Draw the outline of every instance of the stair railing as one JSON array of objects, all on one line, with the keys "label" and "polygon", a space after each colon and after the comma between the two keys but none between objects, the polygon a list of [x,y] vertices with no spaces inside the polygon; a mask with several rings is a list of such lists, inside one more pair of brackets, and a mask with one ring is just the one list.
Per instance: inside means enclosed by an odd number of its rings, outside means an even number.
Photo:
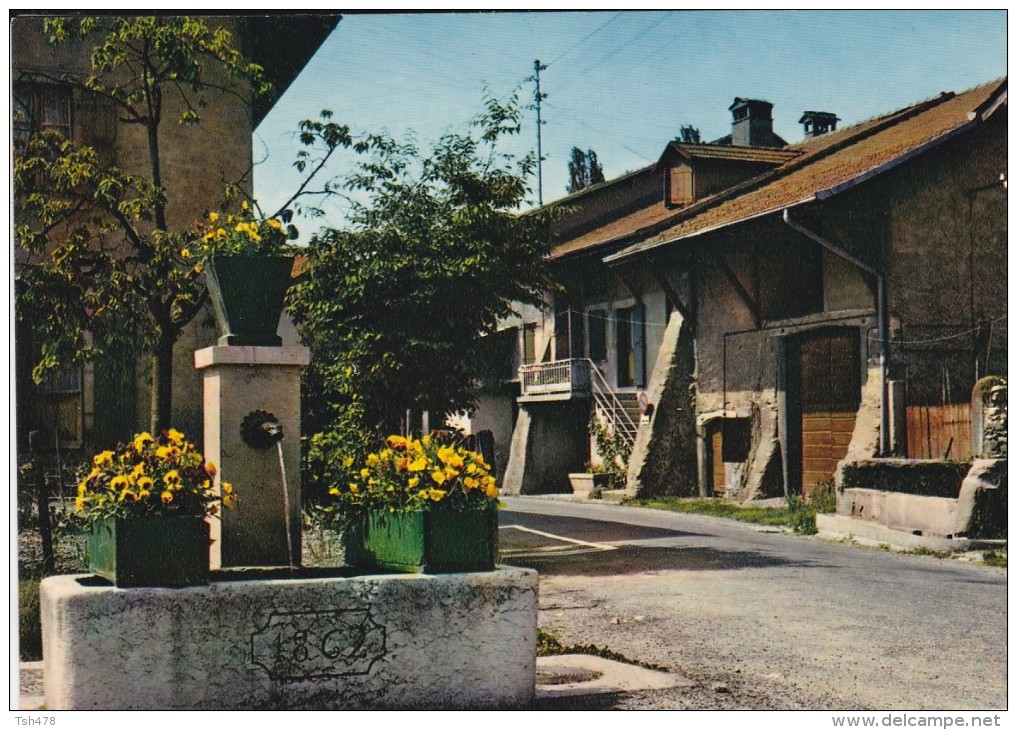
[{"label": "stair railing", "polygon": [[629,415],[624,406],[610,387],[602,373],[592,360],[589,359],[590,387],[597,409],[605,414],[609,421],[608,426],[623,438],[630,447],[634,444],[638,427]]}]

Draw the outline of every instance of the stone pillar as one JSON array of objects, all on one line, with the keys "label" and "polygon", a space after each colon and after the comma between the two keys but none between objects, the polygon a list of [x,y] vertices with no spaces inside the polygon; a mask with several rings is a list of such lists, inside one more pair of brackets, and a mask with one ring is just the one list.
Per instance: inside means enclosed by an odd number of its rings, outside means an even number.
[{"label": "stone pillar", "polygon": [[[195,352],[195,367],[203,371],[204,455],[217,466],[216,489],[225,481],[233,485],[239,497],[237,506],[212,521],[211,567],[268,566],[287,565],[291,554],[295,565],[300,565],[301,543],[300,432],[300,372],[309,362],[309,349],[301,347],[213,346]],[[283,440],[263,448],[251,447],[242,436],[241,427],[245,419],[256,410],[272,414],[282,430]],[[290,546],[287,550],[287,530],[284,516],[283,473],[287,487]]]}]

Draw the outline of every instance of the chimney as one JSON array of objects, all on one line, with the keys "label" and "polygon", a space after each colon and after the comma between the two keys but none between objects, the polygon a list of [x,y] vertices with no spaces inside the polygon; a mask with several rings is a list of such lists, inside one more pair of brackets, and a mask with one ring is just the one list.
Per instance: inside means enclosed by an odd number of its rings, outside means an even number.
[{"label": "chimney", "polygon": [[836,130],[836,125],[839,120],[834,113],[818,111],[804,111],[798,122],[804,126],[805,139],[811,139],[831,131]]},{"label": "chimney", "polygon": [[733,115],[732,130],[732,145],[739,146],[764,147],[775,147],[779,146],[774,138],[772,114],[772,104],[764,100],[736,98],[729,108]]}]

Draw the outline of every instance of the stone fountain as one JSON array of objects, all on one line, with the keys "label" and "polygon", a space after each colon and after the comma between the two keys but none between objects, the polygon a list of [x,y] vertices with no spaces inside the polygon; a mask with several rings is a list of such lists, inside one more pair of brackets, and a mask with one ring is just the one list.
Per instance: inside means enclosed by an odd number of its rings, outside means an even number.
[{"label": "stone fountain", "polygon": [[309,360],[306,348],[218,345],[195,352],[195,363],[204,375],[204,455],[218,466],[217,480],[233,482],[241,498],[239,507],[213,522],[212,579],[208,585],[183,588],[117,588],[92,576],[56,576],[43,581],[41,590],[46,709],[346,709],[369,708],[504,708],[528,706],[534,697],[537,620],[537,576],[534,571],[500,566],[490,573],[357,575],[348,570],[300,569],[299,379]]}]

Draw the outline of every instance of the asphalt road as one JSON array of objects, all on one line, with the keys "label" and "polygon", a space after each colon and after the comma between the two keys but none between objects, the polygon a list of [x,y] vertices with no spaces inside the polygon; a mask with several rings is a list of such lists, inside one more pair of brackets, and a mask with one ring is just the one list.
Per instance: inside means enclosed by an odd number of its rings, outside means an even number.
[{"label": "asphalt road", "polygon": [[631,659],[662,665],[695,681],[696,688],[604,700],[613,708],[993,709],[1006,707],[1006,613],[1007,609],[1006,570],[950,559],[902,554],[786,534],[769,528],[708,517],[597,503],[568,502],[537,498],[504,498],[500,534],[503,562],[535,568],[540,572],[540,623],[569,644],[597,643]]}]

